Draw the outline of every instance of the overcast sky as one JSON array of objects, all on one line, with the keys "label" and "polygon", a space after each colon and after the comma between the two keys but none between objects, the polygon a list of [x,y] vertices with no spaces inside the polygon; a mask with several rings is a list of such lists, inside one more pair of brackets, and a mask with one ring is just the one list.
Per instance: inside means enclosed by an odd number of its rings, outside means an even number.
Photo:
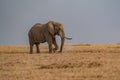
[{"label": "overcast sky", "polygon": [[29,29],[36,23],[46,23],[50,20],[56,21],[62,23],[64,26],[66,34],[66,36],[68,36],[74,38],[70,41],[66,41],[66,43],[120,43],[120,0],[0,0],[0,45],[14,45],[18,44],[19,45],[24,44],[28,44],[28,38],[27,34]]}]

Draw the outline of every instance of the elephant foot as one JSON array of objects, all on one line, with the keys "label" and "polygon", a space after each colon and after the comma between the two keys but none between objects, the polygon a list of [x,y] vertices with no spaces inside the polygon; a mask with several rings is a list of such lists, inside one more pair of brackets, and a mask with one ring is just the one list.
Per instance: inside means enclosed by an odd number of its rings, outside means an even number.
[{"label": "elephant foot", "polygon": [[32,54],[34,52],[29,52],[29,54]]},{"label": "elephant foot", "polygon": [[36,52],[39,53],[41,52]]},{"label": "elephant foot", "polygon": [[57,50],[53,50],[54,54],[56,51]]},{"label": "elephant foot", "polygon": [[49,53],[52,53],[52,51],[49,51]]},{"label": "elephant foot", "polygon": [[58,51],[58,53],[62,53],[62,51]]},{"label": "elephant foot", "polygon": [[37,50],[36,53],[40,53],[40,50]]},{"label": "elephant foot", "polygon": [[53,51],[55,53],[57,49],[58,48],[54,48]]}]

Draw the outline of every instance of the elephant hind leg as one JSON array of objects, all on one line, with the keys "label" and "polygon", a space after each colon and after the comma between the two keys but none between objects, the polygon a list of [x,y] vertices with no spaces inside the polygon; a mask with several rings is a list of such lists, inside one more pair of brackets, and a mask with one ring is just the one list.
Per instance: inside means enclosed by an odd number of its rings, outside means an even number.
[{"label": "elephant hind leg", "polygon": [[36,43],[36,52],[39,53],[40,53],[39,47],[39,43]]},{"label": "elephant hind leg", "polygon": [[30,44],[30,54],[34,53],[33,52],[33,44]]}]

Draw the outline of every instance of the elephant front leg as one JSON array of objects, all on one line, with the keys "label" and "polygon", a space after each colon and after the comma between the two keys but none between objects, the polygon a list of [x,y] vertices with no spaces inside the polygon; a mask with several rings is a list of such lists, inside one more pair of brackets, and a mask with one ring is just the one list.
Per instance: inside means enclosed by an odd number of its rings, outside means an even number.
[{"label": "elephant front leg", "polygon": [[53,43],[55,47],[53,50],[55,52],[58,48],[57,41],[56,43],[56,38],[53,38]]},{"label": "elephant front leg", "polygon": [[52,53],[52,39],[51,35],[48,36],[47,34],[46,39],[46,40],[48,44],[49,49],[49,53]]},{"label": "elephant front leg", "polygon": [[52,53],[52,43],[49,43],[49,53]]}]

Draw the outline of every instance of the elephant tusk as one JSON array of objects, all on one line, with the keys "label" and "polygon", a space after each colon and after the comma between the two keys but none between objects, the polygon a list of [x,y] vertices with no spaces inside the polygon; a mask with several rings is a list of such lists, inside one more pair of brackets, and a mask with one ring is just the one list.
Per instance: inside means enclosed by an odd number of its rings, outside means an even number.
[{"label": "elephant tusk", "polygon": [[65,37],[65,39],[71,40],[72,38]]}]

